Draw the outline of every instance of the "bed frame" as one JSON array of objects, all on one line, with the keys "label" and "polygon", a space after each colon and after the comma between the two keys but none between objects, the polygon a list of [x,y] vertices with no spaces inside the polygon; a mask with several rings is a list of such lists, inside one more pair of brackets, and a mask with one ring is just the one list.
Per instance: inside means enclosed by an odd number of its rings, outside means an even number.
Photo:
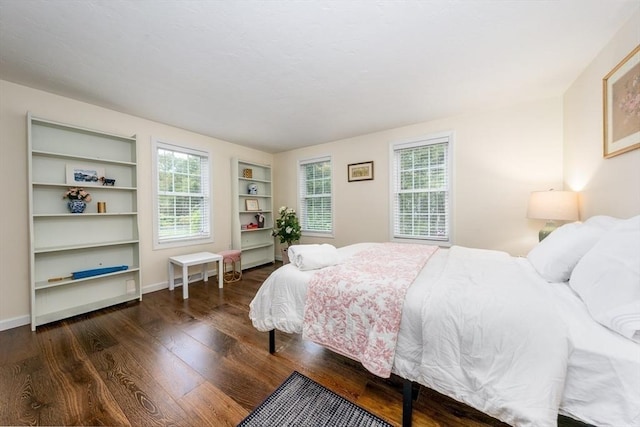
[{"label": "bed frame", "polygon": [[[412,418],[413,400],[417,399],[420,385],[410,380],[403,378],[403,399],[402,422],[402,427],[411,427],[412,423]],[[275,329],[269,330],[269,354],[275,354]]]}]

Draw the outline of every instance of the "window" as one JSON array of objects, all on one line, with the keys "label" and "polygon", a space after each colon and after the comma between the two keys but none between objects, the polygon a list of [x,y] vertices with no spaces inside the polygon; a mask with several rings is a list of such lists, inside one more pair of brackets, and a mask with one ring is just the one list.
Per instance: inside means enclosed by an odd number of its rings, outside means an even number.
[{"label": "window", "polygon": [[211,202],[209,185],[210,179],[210,153],[169,144],[153,140],[153,159],[155,183],[154,202],[154,249],[171,246],[180,246],[212,242],[211,209]]},{"label": "window", "polygon": [[394,239],[408,239],[429,240],[450,243],[450,153],[452,134],[430,136],[420,140],[392,144],[392,214],[392,235]]},{"label": "window", "polygon": [[333,230],[332,189],[332,169],[330,157],[319,158],[300,161],[299,166],[299,187],[300,209],[299,215],[303,234],[310,235],[316,234],[321,235],[331,234]]}]

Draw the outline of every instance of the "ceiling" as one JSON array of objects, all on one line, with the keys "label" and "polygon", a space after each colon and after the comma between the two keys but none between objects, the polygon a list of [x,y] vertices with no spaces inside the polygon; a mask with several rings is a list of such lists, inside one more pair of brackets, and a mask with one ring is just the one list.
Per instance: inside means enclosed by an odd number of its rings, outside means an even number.
[{"label": "ceiling", "polygon": [[0,0],[0,78],[6,80],[273,153],[454,115],[561,95],[640,5],[640,0],[555,0],[291,1],[83,0]]}]

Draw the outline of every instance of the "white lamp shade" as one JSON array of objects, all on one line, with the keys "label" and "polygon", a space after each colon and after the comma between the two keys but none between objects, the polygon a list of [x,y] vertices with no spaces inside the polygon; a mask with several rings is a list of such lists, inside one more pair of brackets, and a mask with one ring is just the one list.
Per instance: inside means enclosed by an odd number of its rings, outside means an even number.
[{"label": "white lamp shade", "polygon": [[527,217],[533,219],[556,220],[574,221],[579,219],[578,210],[578,202],[577,193],[569,191],[560,191],[551,190],[547,191],[540,191],[532,192],[529,200]]}]

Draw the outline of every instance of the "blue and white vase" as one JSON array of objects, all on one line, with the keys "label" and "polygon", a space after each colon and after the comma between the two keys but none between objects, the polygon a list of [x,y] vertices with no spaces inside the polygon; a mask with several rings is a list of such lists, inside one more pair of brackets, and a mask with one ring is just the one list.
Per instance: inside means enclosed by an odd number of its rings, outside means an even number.
[{"label": "blue and white vase", "polygon": [[83,213],[86,207],[86,202],[82,200],[78,199],[71,199],[67,204],[68,207],[71,213]]}]

